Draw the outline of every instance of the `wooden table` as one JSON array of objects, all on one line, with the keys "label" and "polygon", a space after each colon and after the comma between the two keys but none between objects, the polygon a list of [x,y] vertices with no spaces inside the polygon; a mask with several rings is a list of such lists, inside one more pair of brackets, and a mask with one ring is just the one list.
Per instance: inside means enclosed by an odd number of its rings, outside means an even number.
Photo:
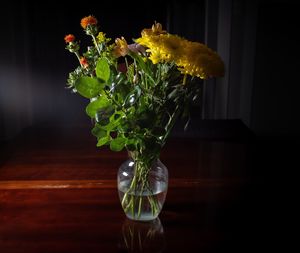
[{"label": "wooden table", "polygon": [[31,253],[64,252],[253,252],[264,240],[262,220],[263,220],[261,191],[261,182],[255,171],[255,162],[252,143],[250,139],[193,138],[189,137],[171,138],[162,153],[161,159],[168,168],[170,176],[169,188],[165,205],[159,219],[151,223],[140,223],[127,220],[121,208],[117,193],[116,180],[117,168],[127,157],[125,152],[115,153],[106,149],[97,149],[95,139],[86,128],[46,128],[42,129],[28,128],[14,141],[2,148],[0,164],[0,253],[21,252]]}]

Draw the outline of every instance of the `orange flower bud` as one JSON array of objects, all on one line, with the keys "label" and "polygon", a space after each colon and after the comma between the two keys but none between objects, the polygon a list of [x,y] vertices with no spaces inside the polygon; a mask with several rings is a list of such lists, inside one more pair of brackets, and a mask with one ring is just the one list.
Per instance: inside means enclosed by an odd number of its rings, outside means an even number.
[{"label": "orange flower bud", "polygon": [[81,57],[80,60],[80,64],[85,68],[87,68],[89,65],[87,59],[85,57]]},{"label": "orange flower bud", "polygon": [[73,34],[69,34],[65,36],[64,39],[66,43],[69,43],[74,41],[75,40],[75,36]]},{"label": "orange flower bud", "polygon": [[83,29],[86,29],[88,25],[96,25],[98,22],[96,18],[94,16],[90,15],[81,19],[81,25]]}]

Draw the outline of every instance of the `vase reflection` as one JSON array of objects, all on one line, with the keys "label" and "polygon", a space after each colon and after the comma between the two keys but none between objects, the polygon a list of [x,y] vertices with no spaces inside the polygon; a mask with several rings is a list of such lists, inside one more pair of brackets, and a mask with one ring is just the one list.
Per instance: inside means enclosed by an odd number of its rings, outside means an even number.
[{"label": "vase reflection", "polygon": [[150,252],[152,253],[163,252],[165,246],[165,242],[164,233],[163,227],[159,218],[157,218],[149,222],[143,222],[135,221],[128,219],[125,220],[122,226],[122,235],[121,242],[119,246],[122,251],[135,253],[140,252]]}]

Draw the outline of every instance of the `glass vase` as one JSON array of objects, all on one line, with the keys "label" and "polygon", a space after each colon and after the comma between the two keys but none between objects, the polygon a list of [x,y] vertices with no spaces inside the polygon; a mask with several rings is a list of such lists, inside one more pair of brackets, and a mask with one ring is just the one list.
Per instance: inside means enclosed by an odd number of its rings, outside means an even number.
[{"label": "glass vase", "polygon": [[159,159],[155,159],[150,165],[138,159],[130,158],[121,165],[118,172],[118,192],[122,207],[127,217],[132,220],[145,221],[150,221],[157,218],[164,204],[168,187],[168,171],[166,167]]}]

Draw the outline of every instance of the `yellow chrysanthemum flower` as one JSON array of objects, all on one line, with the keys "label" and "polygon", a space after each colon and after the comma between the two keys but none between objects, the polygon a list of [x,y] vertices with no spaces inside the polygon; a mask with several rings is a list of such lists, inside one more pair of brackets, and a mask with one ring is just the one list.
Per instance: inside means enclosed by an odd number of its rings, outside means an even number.
[{"label": "yellow chrysanthemum flower", "polygon": [[184,47],[183,42],[184,44],[184,40],[178,36],[169,34],[164,34],[166,35],[160,35],[161,39],[160,41],[160,45],[157,46],[161,48],[160,50],[165,57],[166,62],[177,61],[178,57],[179,56],[183,53]]},{"label": "yellow chrysanthemum flower", "polygon": [[224,75],[224,65],[221,59],[217,53],[203,44],[197,42],[193,42],[185,41],[184,53],[181,55],[176,63],[179,67],[180,71],[185,74],[188,74],[192,76],[196,76],[202,79],[206,79],[212,77],[219,77]]},{"label": "yellow chrysanthemum flower", "polygon": [[167,62],[176,61],[177,57],[181,54],[183,49],[182,44],[182,38],[179,37],[175,35],[167,34],[159,34],[161,35],[145,36],[140,38],[136,40],[136,42],[148,48],[147,52],[150,52],[150,58],[154,64],[158,63],[159,62]]},{"label": "yellow chrysanthemum flower", "polygon": [[165,57],[159,52],[161,51],[153,50],[152,50],[150,55],[149,58],[152,62],[154,64],[156,64],[165,60],[164,59]]},{"label": "yellow chrysanthemum flower", "polygon": [[181,37],[164,32],[160,24],[156,23],[151,29],[145,29],[141,32],[142,37],[137,39],[136,42],[148,48],[147,50],[150,54],[149,59],[155,64],[162,62],[175,62],[179,69],[184,74],[188,74],[192,76],[196,76],[202,79],[206,79],[210,77],[218,77],[224,75],[224,65],[218,54],[203,44],[196,42],[191,42]]}]

